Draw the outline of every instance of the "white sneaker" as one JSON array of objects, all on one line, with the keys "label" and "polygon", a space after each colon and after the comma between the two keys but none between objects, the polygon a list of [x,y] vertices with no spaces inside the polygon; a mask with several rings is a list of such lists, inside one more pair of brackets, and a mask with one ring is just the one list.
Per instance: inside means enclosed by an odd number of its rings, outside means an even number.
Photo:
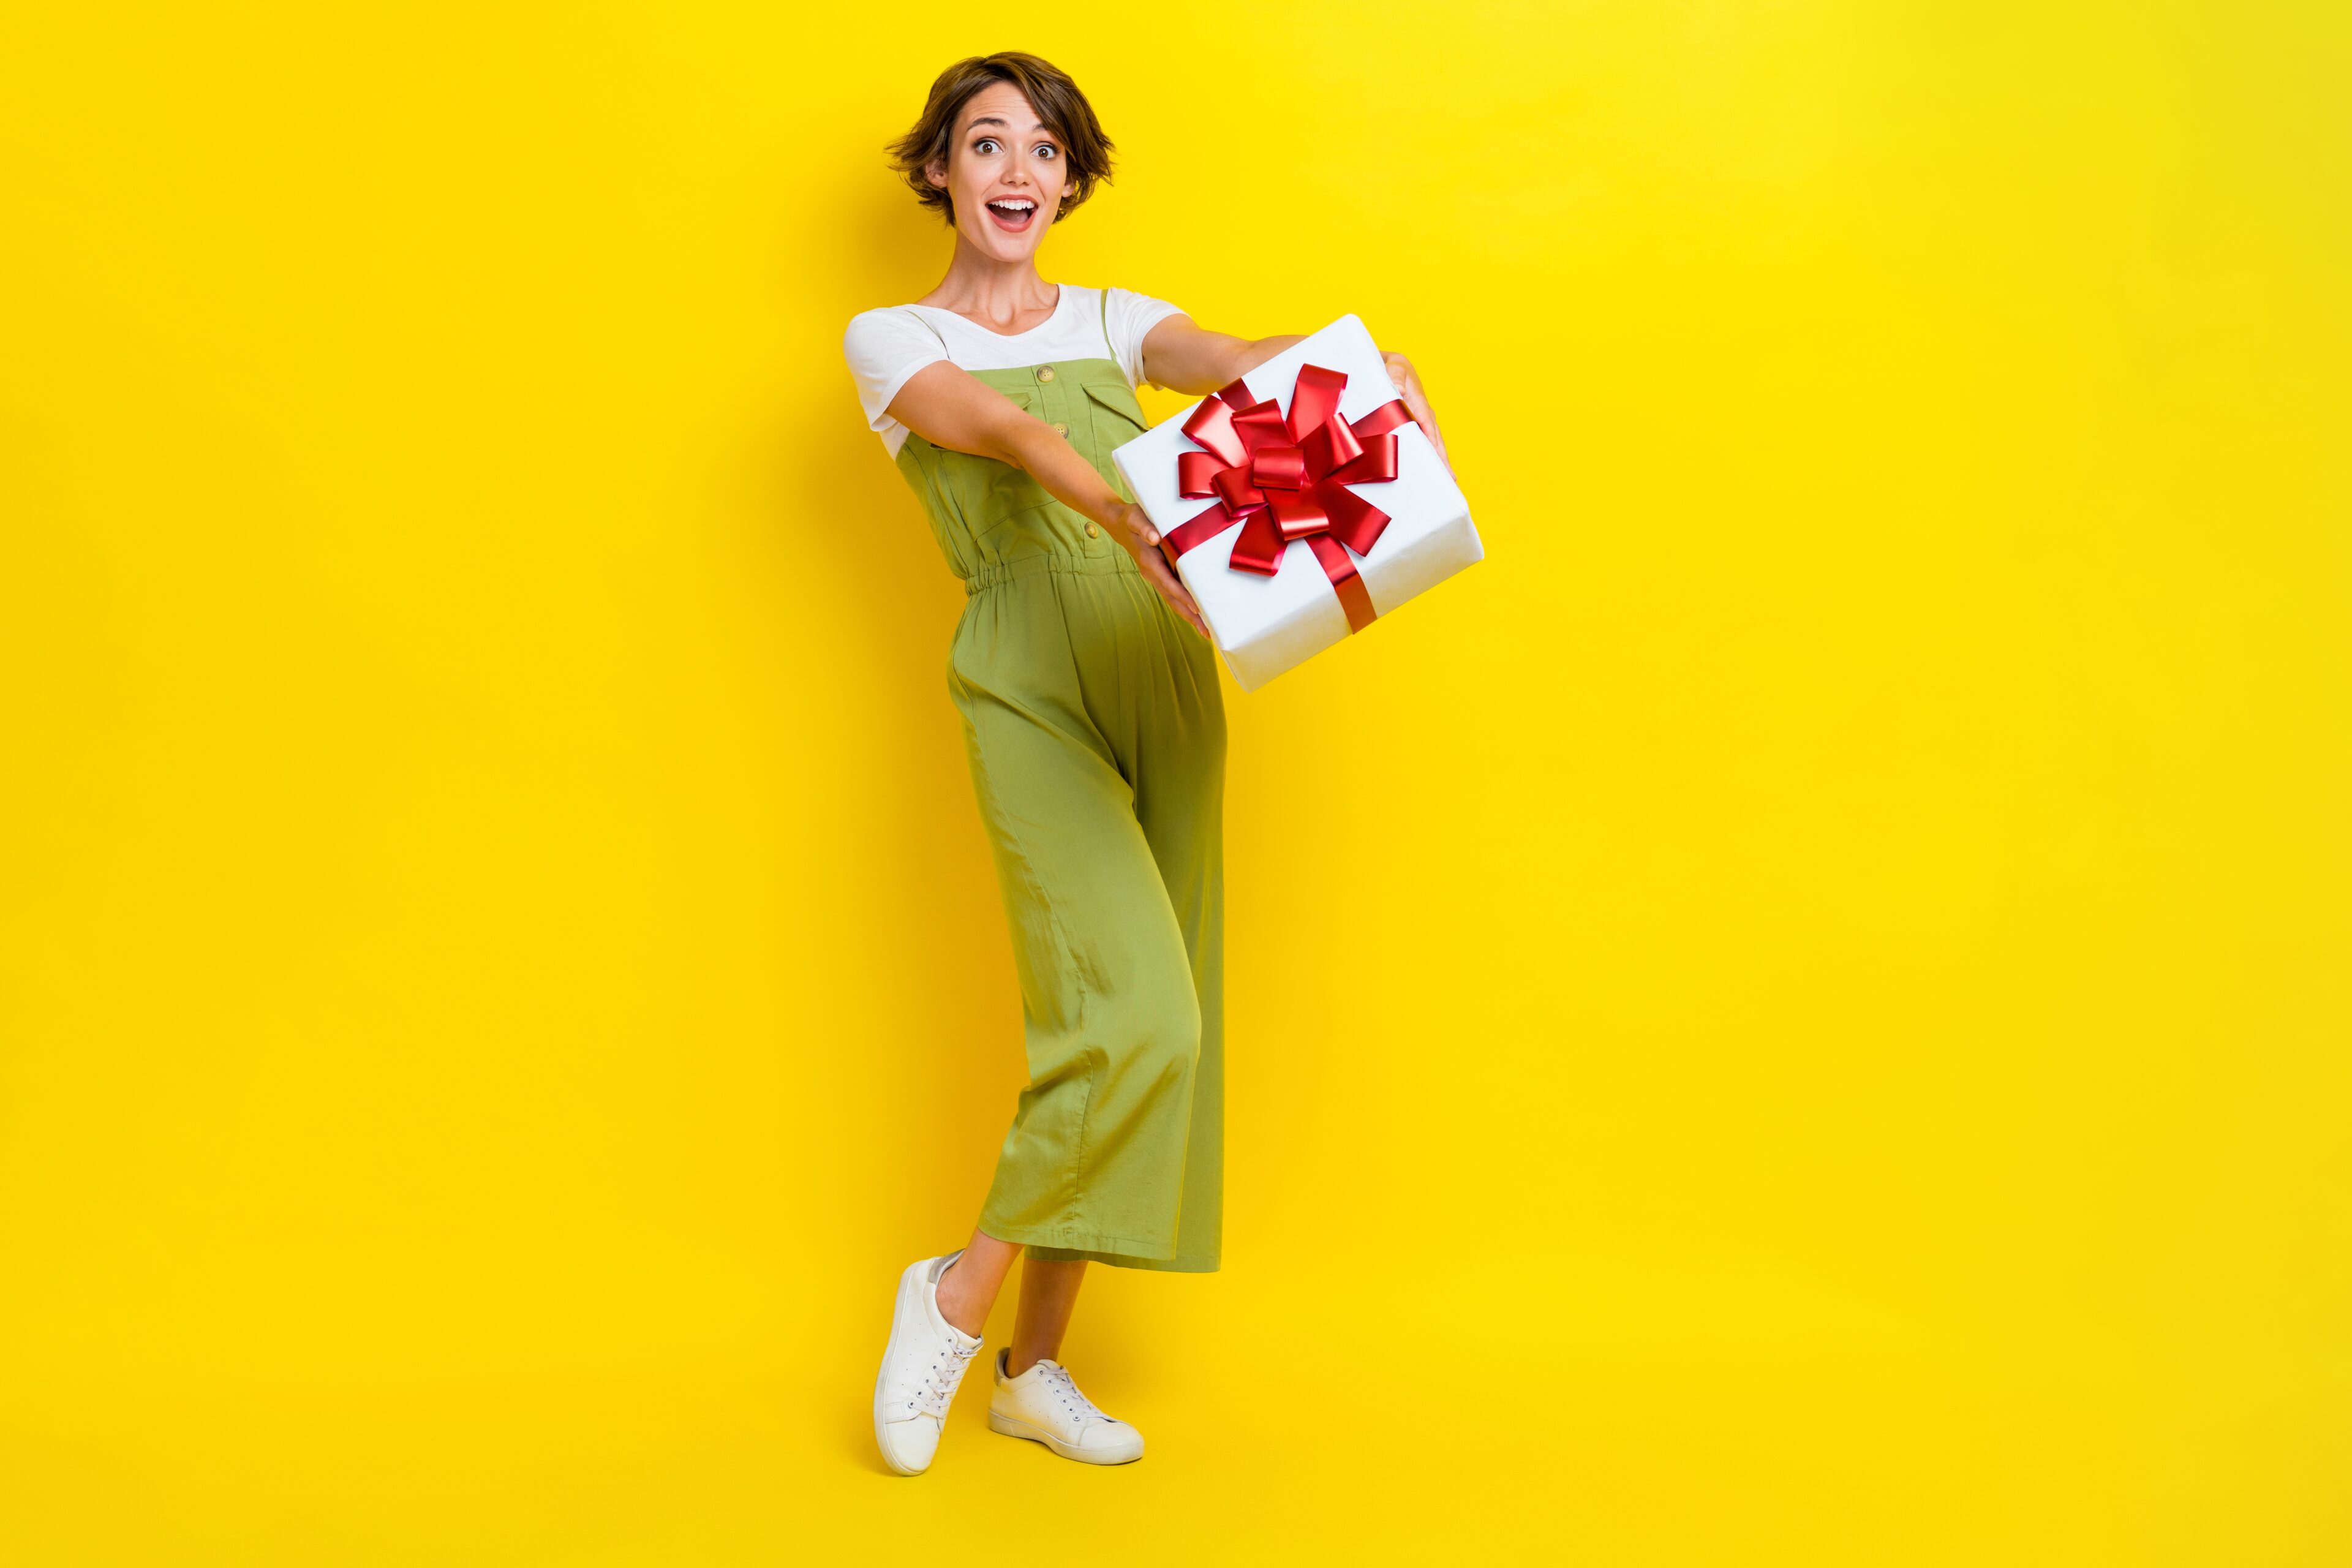
[{"label": "white sneaker", "polygon": [[995,1364],[995,1384],[988,1422],[996,1433],[1041,1442],[1059,1457],[1088,1463],[1109,1465],[1131,1462],[1143,1457],[1144,1439],[1133,1426],[1107,1415],[1079,1391],[1067,1370],[1053,1360],[1041,1360],[1015,1379],[1005,1376],[1009,1352],[1001,1348]]},{"label": "white sneaker", "polygon": [[898,1475],[923,1474],[934,1457],[947,1412],[965,1372],[983,1341],[963,1333],[941,1316],[936,1302],[938,1281],[944,1269],[961,1255],[960,1251],[915,1262],[903,1271],[898,1290],[891,1330],[876,1385],[874,1414],[877,1440],[887,1465]]}]

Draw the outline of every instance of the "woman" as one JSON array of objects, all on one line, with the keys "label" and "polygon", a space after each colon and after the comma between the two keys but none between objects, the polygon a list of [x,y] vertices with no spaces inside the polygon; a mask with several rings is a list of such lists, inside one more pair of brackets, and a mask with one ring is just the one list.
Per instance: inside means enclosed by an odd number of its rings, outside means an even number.
[{"label": "woman", "polygon": [[[887,1464],[900,1475],[922,1473],[1007,1271],[1027,1248],[1013,1339],[996,1357],[990,1426],[1086,1463],[1127,1463],[1142,1456],[1141,1435],[1092,1405],[1055,1359],[1087,1261],[1180,1271],[1213,1271],[1220,1252],[1222,1106],[1221,799],[1225,734],[1214,658],[1198,607],[1161,555],[1150,520],[1118,489],[1109,453],[1147,427],[1133,389],[1140,381],[1202,395],[1228,384],[1298,338],[1244,340],[1202,330],[1172,306],[1131,292],[1046,283],[1034,265],[1040,241],[1108,174],[1111,145],[1073,80],[1034,55],[1005,53],[959,61],[935,81],[919,121],[891,151],[918,198],[953,226],[955,252],[944,280],[920,301],[856,316],[844,344],[868,418],[923,503],[939,542],[970,595],[952,643],[949,674],[1011,924],[1024,1003],[1029,1075],[989,1194],[967,1245],[905,1269],[875,1396],[876,1434]],[[1433,441],[1437,427],[1409,364],[1389,355],[1391,377]]]}]

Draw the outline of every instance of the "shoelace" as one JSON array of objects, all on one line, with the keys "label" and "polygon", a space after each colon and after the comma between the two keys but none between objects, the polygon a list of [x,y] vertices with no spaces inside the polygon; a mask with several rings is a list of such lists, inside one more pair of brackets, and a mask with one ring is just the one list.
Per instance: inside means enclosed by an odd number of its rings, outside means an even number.
[{"label": "shoelace", "polygon": [[1074,1410],[1081,1420],[1100,1420],[1116,1424],[1115,1420],[1093,1404],[1077,1387],[1068,1371],[1057,1363],[1043,1363],[1046,1378],[1054,1386],[1056,1397],[1068,1408]]},{"label": "shoelace", "polygon": [[941,1346],[916,1390],[915,1406],[924,1413],[944,1419],[949,1406],[971,1360],[982,1346],[977,1342],[969,1347],[952,1344]]}]

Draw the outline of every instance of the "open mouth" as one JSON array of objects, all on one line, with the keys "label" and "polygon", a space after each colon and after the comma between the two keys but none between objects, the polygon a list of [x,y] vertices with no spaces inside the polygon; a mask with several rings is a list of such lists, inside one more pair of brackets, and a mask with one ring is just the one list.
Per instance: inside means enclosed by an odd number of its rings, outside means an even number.
[{"label": "open mouth", "polygon": [[984,205],[992,219],[1000,228],[1015,233],[1023,232],[1034,223],[1038,206],[1034,199],[1021,196],[1007,196],[990,200]]}]

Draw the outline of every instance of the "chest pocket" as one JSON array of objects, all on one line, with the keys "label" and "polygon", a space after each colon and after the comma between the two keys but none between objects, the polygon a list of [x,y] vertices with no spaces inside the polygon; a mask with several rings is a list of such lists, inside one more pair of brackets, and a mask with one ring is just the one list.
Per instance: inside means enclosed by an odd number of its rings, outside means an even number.
[{"label": "chest pocket", "polygon": [[1097,458],[1107,464],[1112,449],[1145,432],[1150,427],[1132,389],[1122,380],[1090,380],[1083,384],[1090,403],[1089,412],[1098,447]]}]

